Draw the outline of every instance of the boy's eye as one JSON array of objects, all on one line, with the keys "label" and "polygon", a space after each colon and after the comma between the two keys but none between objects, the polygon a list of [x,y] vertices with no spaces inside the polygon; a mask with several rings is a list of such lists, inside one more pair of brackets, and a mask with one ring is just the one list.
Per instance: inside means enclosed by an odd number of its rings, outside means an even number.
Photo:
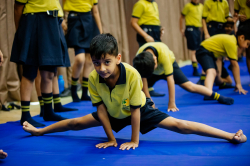
[{"label": "boy's eye", "polygon": [[94,62],[93,64],[97,66],[98,64],[99,66],[99,62]]},{"label": "boy's eye", "polygon": [[106,64],[109,64],[111,62],[109,61],[105,61]]}]

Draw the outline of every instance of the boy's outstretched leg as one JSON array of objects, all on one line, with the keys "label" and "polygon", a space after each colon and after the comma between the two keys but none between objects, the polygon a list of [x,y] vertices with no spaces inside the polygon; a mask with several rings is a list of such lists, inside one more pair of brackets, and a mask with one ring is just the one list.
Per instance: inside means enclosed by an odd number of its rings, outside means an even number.
[{"label": "boy's outstretched leg", "polygon": [[186,90],[193,93],[197,93],[203,95],[211,100],[217,100],[219,103],[224,104],[230,105],[234,103],[234,99],[229,97],[226,97],[221,95],[216,92],[214,92],[206,87],[201,85],[195,84],[189,81],[181,84],[180,85],[181,87]]},{"label": "boy's outstretched leg", "polygon": [[50,133],[61,132],[71,130],[80,130],[103,125],[93,117],[92,114],[88,114],[88,115],[81,117],[72,119],[68,119],[61,121],[58,122],[44,128],[36,128],[29,123],[28,122],[24,122],[23,125],[23,129],[27,132],[31,133],[32,135],[39,136]]},{"label": "boy's outstretched leg", "polygon": [[200,123],[190,121],[182,120],[171,117],[167,117],[167,118],[160,122],[157,127],[166,129],[183,134],[195,134],[203,136],[212,137],[217,138],[224,139],[232,143],[243,143],[247,141],[247,137],[244,135],[242,130],[238,130],[236,133],[232,133],[226,132],[222,130]]}]

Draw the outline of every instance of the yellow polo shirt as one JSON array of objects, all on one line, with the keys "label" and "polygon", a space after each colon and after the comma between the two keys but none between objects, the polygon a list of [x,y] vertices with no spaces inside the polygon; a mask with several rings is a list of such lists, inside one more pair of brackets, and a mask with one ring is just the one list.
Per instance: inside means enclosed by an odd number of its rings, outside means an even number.
[{"label": "yellow polo shirt", "polygon": [[98,2],[98,0],[66,0],[64,6],[64,10],[67,11],[83,12],[90,12],[92,10],[93,6],[97,4]]},{"label": "yellow polo shirt", "polygon": [[202,27],[202,19],[203,5],[200,3],[196,5],[191,2],[192,3],[187,3],[184,7],[181,14],[184,16],[185,16],[185,20],[186,26],[189,26]]},{"label": "yellow polo shirt", "polygon": [[237,13],[241,14],[246,15],[247,19],[250,19],[250,8],[246,5],[246,1],[248,0],[235,0],[234,3],[234,9]]},{"label": "yellow polo shirt", "polygon": [[140,75],[136,69],[126,63],[120,63],[121,72],[117,82],[115,86],[112,90],[108,87],[104,79],[94,70],[90,73],[89,78],[89,84],[88,88],[90,93],[91,100],[93,105],[97,106],[103,103],[106,107],[109,114],[113,117],[119,119],[123,119],[131,115],[130,108],[139,108],[144,106],[146,102],[146,98],[144,93],[142,90],[143,84]]},{"label": "yellow polo shirt", "polygon": [[205,40],[201,43],[201,47],[202,46],[210,52],[214,52],[213,53],[216,58],[219,57],[227,57],[230,59],[234,60],[238,60],[237,51],[238,46],[237,45],[237,40],[235,36],[234,35],[222,34],[217,34],[219,35],[215,35]]},{"label": "yellow polo shirt", "polygon": [[151,2],[147,0],[139,0],[134,6],[133,8],[132,17],[138,18],[139,19],[138,22],[139,25],[160,25],[159,12],[157,3],[155,1]]},{"label": "yellow polo shirt", "polygon": [[153,74],[157,75],[161,75],[163,74],[167,76],[173,74],[173,64],[175,60],[175,58],[174,54],[168,47],[168,46],[161,42],[149,42],[140,47],[136,55],[137,55],[149,48],[153,50],[155,55],[157,56],[157,60],[158,64],[157,68],[154,70]]},{"label": "yellow polo shirt", "polygon": [[206,18],[206,22],[214,21],[224,23],[227,21],[226,18],[229,17],[229,6],[227,0],[219,0],[221,1],[213,0],[206,0],[204,4],[203,12],[202,17],[205,18]]},{"label": "yellow polo shirt", "polygon": [[23,14],[29,13],[33,13],[46,12],[48,10],[59,10],[58,1],[59,0],[17,0],[15,1],[21,3],[25,4],[24,11],[23,9]]}]

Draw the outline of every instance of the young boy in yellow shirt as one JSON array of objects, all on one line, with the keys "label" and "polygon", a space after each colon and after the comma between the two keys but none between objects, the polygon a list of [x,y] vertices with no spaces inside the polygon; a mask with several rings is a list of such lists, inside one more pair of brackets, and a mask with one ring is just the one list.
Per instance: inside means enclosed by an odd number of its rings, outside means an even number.
[{"label": "young boy in yellow shirt", "polygon": [[214,82],[215,81],[221,87],[222,87],[226,84],[221,80],[220,74],[221,76],[222,61],[222,57],[226,57],[229,59],[232,66],[232,70],[234,78],[236,85],[236,91],[239,91],[240,95],[241,93],[246,94],[247,92],[242,87],[240,77],[240,71],[239,66],[237,61],[238,59],[237,48],[248,48],[250,44],[250,31],[249,33],[250,26],[243,26],[245,27],[240,27],[236,34],[236,36],[234,35],[220,34],[209,38],[202,42],[200,47],[197,51],[196,53],[196,57],[199,63],[201,64],[202,68],[206,74],[205,85],[208,88],[212,90]]},{"label": "young boy in yellow shirt", "polygon": [[237,133],[229,133],[200,123],[176,119],[152,107],[153,103],[150,99],[146,99],[145,95],[142,91],[142,83],[140,75],[133,67],[125,63],[121,63],[121,54],[118,53],[117,41],[111,34],[102,34],[97,36],[92,40],[90,48],[91,57],[95,68],[91,73],[89,77],[89,88],[93,105],[97,107],[97,112],[95,112],[79,118],[69,119],[53,124],[47,127],[38,129],[34,127],[27,122],[23,122],[23,129],[33,135],[39,136],[45,134],[70,130],[80,130],[99,126],[103,126],[104,129],[108,138],[108,141],[104,143],[100,143],[95,146],[98,148],[106,148],[112,146],[117,147],[118,145],[115,137],[112,131],[118,132],[126,126],[131,125],[132,129],[131,141],[120,145],[120,150],[136,149],[139,145],[139,132],[144,134],[158,127],[184,134],[196,134],[204,136],[219,138],[227,140],[233,143],[241,143],[246,142],[247,138],[240,129]]},{"label": "young boy in yellow shirt", "polygon": [[178,111],[175,102],[175,84],[179,85],[179,86],[188,91],[194,93],[198,93],[202,95],[210,97],[214,99],[223,104],[227,104],[230,105],[234,103],[234,99],[223,96],[201,85],[194,84],[188,80],[179,67],[176,61],[175,62],[175,57],[173,53],[164,43],[160,42],[151,42],[145,44],[141,47],[139,49],[136,56],[133,61],[133,66],[137,69],[140,74],[142,78],[143,85],[143,92],[145,93],[146,97],[151,98],[151,96],[149,92],[155,83],[159,80],[163,79],[167,81],[168,83],[169,96],[168,111],[174,111],[172,112]]},{"label": "young boy in yellow shirt", "polygon": [[[202,16],[203,6],[200,2],[199,4],[199,0],[191,0],[191,2],[186,4],[183,9],[181,13],[180,20],[180,30],[183,36],[185,36],[187,40],[187,46],[191,53],[191,58],[193,69],[193,76],[200,76],[200,75],[198,71],[198,66],[196,58],[195,53],[199,46],[201,41],[201,33],[200,29],[202,26]],[[185,18],[185,23],[186,27],[185,32],[182,25],[182,23]]]}]

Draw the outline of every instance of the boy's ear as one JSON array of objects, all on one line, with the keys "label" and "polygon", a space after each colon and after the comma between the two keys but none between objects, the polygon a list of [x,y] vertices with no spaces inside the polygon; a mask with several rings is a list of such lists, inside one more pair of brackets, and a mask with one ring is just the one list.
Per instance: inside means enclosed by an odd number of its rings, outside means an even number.
[{"label": "boy's ear", "polygon": [[116,58],[117,60],[117,64],[116,62],[117,65],[121,63],[121,54],[119,53]]},{"label": "boy's ear", "polygon": [[242,42],[243,41],[245,40],[245,36],[244,35],[240,35],[239,38]]}]

